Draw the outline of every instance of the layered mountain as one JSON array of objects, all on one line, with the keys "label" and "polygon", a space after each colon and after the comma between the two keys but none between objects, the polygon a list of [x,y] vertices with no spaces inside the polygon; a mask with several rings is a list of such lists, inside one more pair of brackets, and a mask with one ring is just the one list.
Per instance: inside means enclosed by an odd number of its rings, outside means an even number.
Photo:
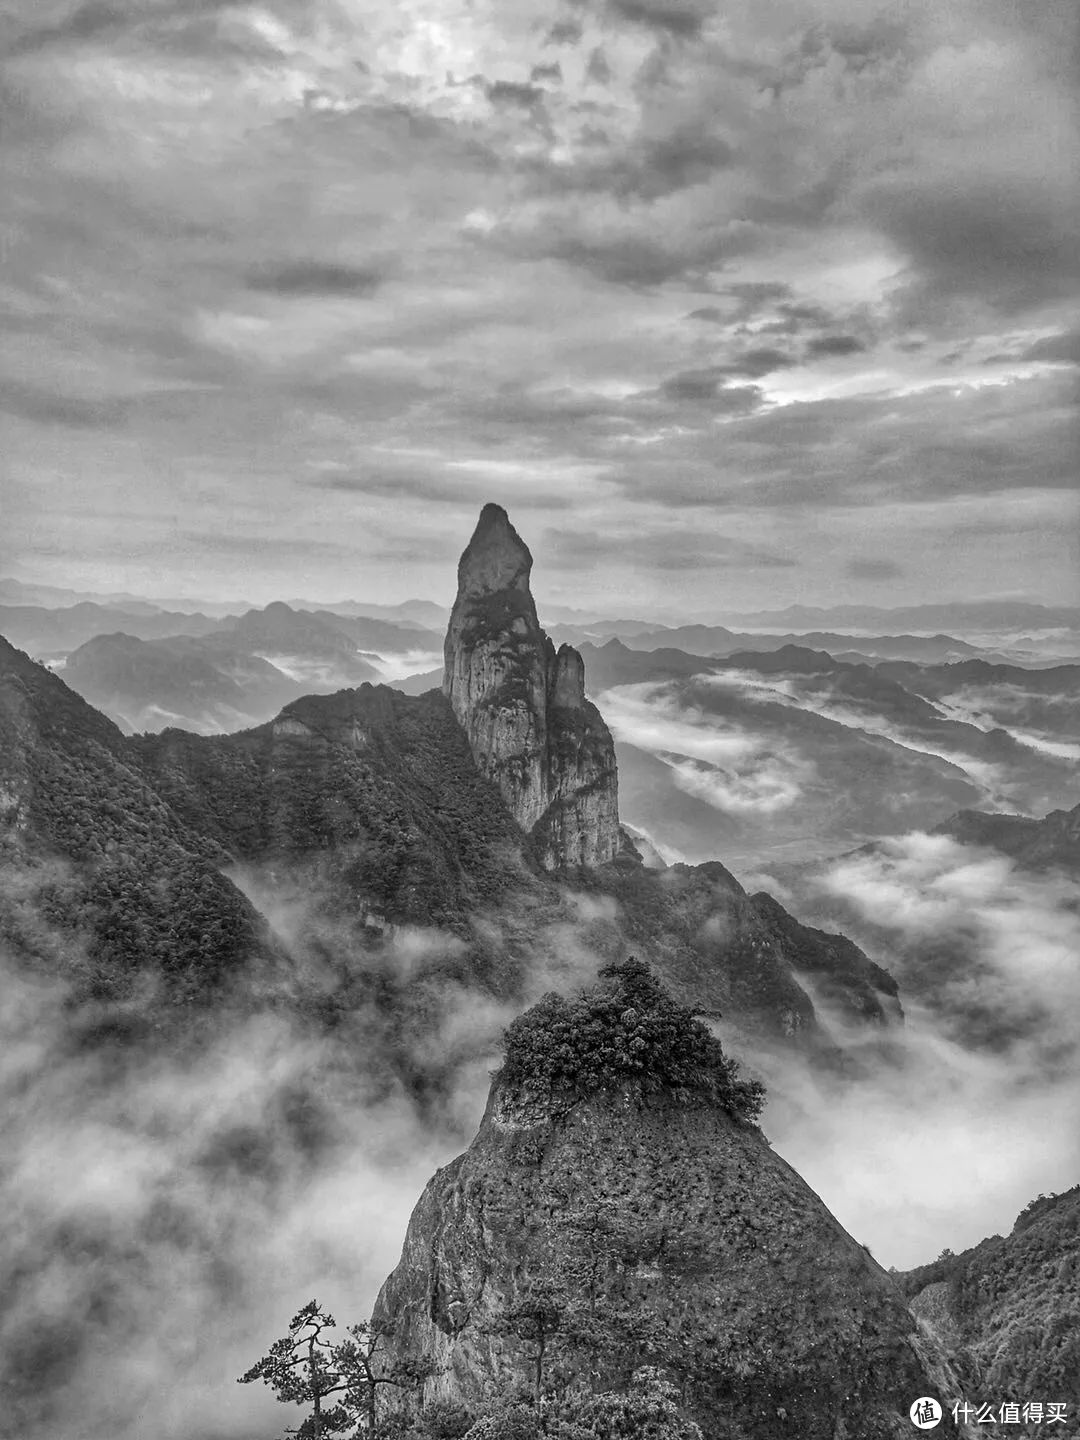
[{"label": "layered mountain", "polygon": [[[290,701],[308,693],[330,693],[382,677],[380,665],[417,654],[427,664],[442,639],[423,629],[378,618],[339,616],[327,611],[306,612],[278,603],[223,621],[211,634],[179,634],[145,640],[129,633],[98,635],[73,651],[58,669],[67,683],[129,731],[157,731],[172,724],[207,735],[265,723]],[[360,653],[366,647],[378,654]]]},{"label": "layered mountain", "polygon": [[[184,977],[183,993],[240,972],[261,956],[287,949],[303,974],[321,968],[322,993],[347,1008],[378,974],[392,1010],[423,990],[426,973],[509,999],[523,999],[549,979],[638,950],[656,964],[681,997],[722,1013],[727,1031],[836,1056],[810,997],[831,970],[830,996],[852,1022],[884,1028],[899,1016],[895,984],[855,948],[830,947],[783,911],[749,895],[719,862],[649,871],[618,827],[613,752],[606,726],[584,696],[581,660],[571,649],[556,652],[537,625],[528,585],[529,556],[502,512],[486,512],[462,564],[462,587],[448,639],[452,699],[436,691],[417,698],[374,685],[291,702],[274,721],[234,735],[200,736],[174,729],[127,739],[50,672],[6,645],[0,655],[0,683],[10,717],[4,760],[11,774],[7,837],[37,877],[18,904],[23,950],[39,958],[57,942],[53,918],[84,938],[97,984],[130,986],[139,973]],[[438,934],[406,985],[385,987],[399,926],[428,927]],[[63,867],[60,909],[45,881],[52,860]],[[285,906],[290,918],[277,942],[258,911],[275,920]]]},{"label": "layered mountain", "polygon": [[1030,747],[1073,759],[1080,758],[1080,665],[1050,665],[1039,669],[971,660],[951,665],[919,666],[891,662],[877,667],[880,673],[934,702],[949,718],[967,721],[986,729],[1005,727]]},{"label": "layered mountain", "polygon": [[875,629],[906,627],[922,632],[940,629],[983,631],[1080,627],[1080,606],[1052,606],[1013,600],[985,601],[932,603],[895,607],[848,605],[825,607],[791,605],[783,609],[743,613],[729,617],[729,622],[749,625],[806,629],[812,626],[840,626],[848,628]]},{"label": "layered mountain", "polygon": [[[946,703],[919,677],[968,668],[855,664],[799,645],[709,659],[674,649],[639,652],[614,639],[601,647],[582,646],[589,685],[616,738],[624,819],[669,853],[695,860],[719,851],[743,867],[807,858],[879,836],[933,827],[958,809],[987,804],[1037,813],[1080,794],[1071,744],[1068,673],[1031,672],[1043,696],[1042,722],[1059,726],[1046,736],[1035,735],[1033,711],[1015,730],[1006,728],[1010,693],[1003,682],[987,682],[981,709],[965,708],[960,696]],[[1001,724],[988,712],[1000,704]]]},{"label": "layered mountain", "polygon": [[970,1355],[981,1393],[1016,1402],[1038,1401],[1045,1408],[1048,1401],[1065,1405],[1069,1421],[1075,1423],[1080,1402],[1080,1184],[1060,1194],[1038,1197],[1019,1215],[1009,1236],[994,1236],[959,1254],[947,1249],[937,1260],[900,1277],[913,1312],[933,1327],[943,1342]]},{"label": "layered mountain", "polygon": [[8,880],[0,894],[0,938],[15,955],[70,979],[82,995],[118,1000],[160,985],[174,1002],[209,996],[238,973],[276,958],[267,924],[223,872],[231,857],[199,824],[187,825],[153,788],[131,744],[117,728],[44,668],[0,639],[0,848]]},{"label": "layered mountain", "polygon": [[[159,730],[177,724],[201,733],[216,733],[244,728],[269,717],[313,686],[297,681],[260,656],[217,636],[203,637],[174,636],[158,640],[143,640],[122,633],[97,636],[71,653],[58,672],[72,688],[130,732]],[[356,678],[374,678],[375,671],[364,666]]]},{"label": "layered mountain", "polygon": [[[489,1413],[499,1399],[525,1393],[550,1411],[592,1392],[626,1391],[640,1365],[659,1367],[674,1384],[685,1412],[708,1435],[750,1440],[796,1435],[806,1440],[868,1440],[910,1434],[909,1407],[922,1394],[957,1400],[962,1385],[943,1352],[909,1311],[895,1282],[843,1228],[753,1123],[759,1097],[740,1078],[702,1022],[672,1000],[638,961],[602,971],[601,986],[570,1003],[550,997],[511,1025],[479,1131],[466,1153],[435,1174],[412,1215],[400,1260],[377,1299],[374,1322],[387,1332],[387,1366],[413,1364],[428,1372],[424,1398],[458,1402],[475,1415]],[[957,1433],[947,1414],[941,1433]]]},{"label": "layered mountain", "polygon": [[466,734],[477,765],[497,784],[514,818],[535,843],[539,857],[548,869],[569,865],[597,866],[612,860],[620,848],[615,751],[610,734],[597,708],[586,699],[582,656],[568,644],[556,649],[540,626],[529,586],[532,556],[500,506],[486,505],[458,567],[458,589],[445,641],[443,690]]},{"label": "layered mountain", "polygon": [[[821,630],[779,633],[733,631],[721,626],[695,624],[646,630],[631,629],[614,633],[631,648],[644,651],[675,648],[708,657],[725,657],[742,650],[765,653],[792,645],[835,653],[842,650],[856,652],[862,657],[885,660],[944,662],[980,655],[979,647],[947,635],[853,635]],[[587,626],[560,628],[559,633],[580,642],[595,639],[600,632]]]},{"label": "layered mountain", "polygon": [[124,607],[103,605],[96,602],[81,602],[61,608],[48,608],[38,605],[0,605],[0,633],[14,645],[36,656],[68,653],[97,635],[121,632],[143,639],[153,639],[177,635],[206,635],[216,630],[220,622],[205,615],[156,611],[138,614]]},{"label": "layered mountain", "polygon": [[995,814],[972,810],[963,810],[936,828],[936,833],[947,835],[963,844],[986,846],[1012,858],[1026,869],[1036,871],[1060,870],[1075,876],[1080,874],[1080,804],[1069,810],[1056,810],[1039,819],[1007,814]]}]

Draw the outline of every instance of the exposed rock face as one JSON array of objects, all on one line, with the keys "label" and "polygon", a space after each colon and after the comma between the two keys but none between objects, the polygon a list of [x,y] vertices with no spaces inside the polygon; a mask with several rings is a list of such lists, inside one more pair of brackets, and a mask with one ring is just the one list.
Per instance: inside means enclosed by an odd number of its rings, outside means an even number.
[{"label": "exposed rock face", "polygon": [[578,652],[565,644],[557,651],[540,626],[529,586],[532,556],[500,506],[485,505],[474,534],[459,563],[457,595],[446,636],[443,689],[467,735],[476,764],[499,787],[515,819],[534,840],[542,862],[549,868],[601,865],[613,859],[620,846],[617,803],[617,774],[613,740],[599,712],[584,696],[584,664]]},{"label": "exposed rock face", "polygon": [[[400,1263],[379,1294],[375,1319],[395,1325],[389,1359],[424,1358],[435,1365],[423,1399],[452,1398],[482,1412],[495,1396],[531,1386],[536,1376],[536,1336],[506,1322],[548,1284],[576,1305],[576,1324],[550,1327],[545,1374],[603,1389],[623,1388],[636,1364],[660,1364],[681,1387],[683,1402],[706,1436],[734,1440],[879,1440],[913,1433],[907,1410],[917,1397],[931,1395],[950,1408],[961,1387],[941,1344],[916,1322],[891,1278],[845,1231],[793,1169],[774,1153],[760,1132],[705,1101],[679,1101],[670,1093],[648,1096],[633,1085],[596,1094],[560,1112],[519,1101],[497,1078],[478,1134],[467,1153],[434,1175],[411,1218]],[[957,1434],[947,1409],[938,1434]]]}]

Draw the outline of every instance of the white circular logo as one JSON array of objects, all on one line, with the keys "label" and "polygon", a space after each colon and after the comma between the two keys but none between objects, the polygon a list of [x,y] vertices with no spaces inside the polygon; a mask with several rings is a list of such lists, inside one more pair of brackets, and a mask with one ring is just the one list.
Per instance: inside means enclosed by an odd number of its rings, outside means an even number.
[{"label": "white circular logo", "polygon": [[921,1430],[929,1430],[934,1428],[940,1423],[942,1416],[942,1408],[938,1401],[931,1397],[920,1397],[911,1406],[909,1412],[910,1418],[914,1426]]}]

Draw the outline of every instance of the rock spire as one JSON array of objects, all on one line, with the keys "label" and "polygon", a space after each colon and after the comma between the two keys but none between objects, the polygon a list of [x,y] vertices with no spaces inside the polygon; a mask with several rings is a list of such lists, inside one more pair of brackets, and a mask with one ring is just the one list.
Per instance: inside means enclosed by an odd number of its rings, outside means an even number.
[{"label": "rock spire", "polygon": [[540,625],[529,585],[533,558],[502,507],[487,503],[458,566],[458,590],[446,634],[443,689],[465,731],[478,767],[499,786],[515,819],[534,840],[542,862],[547,868],[600,865],[612,859],[620,847],[617,801],[617,771],[612,737],[598,711],[584,696],[584,664],[578,651],[565,644],[557,651]]}]

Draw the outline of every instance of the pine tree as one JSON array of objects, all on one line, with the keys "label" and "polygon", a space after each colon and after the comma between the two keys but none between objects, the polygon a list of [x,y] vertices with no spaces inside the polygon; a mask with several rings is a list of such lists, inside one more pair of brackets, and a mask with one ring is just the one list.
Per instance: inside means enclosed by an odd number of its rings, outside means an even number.
[{"label": "pine tree", "polygon": [[[429,1370],[419,1362],[402,1362],[387,1366],[383,1359],[385,1332],[368,1321],[348,1328],[349,1339],[335,1344],[329,1335],[337,1328],[333,1317],[313,1299],[292,1318],[287,1335],[273,1342],[268,1352],[239,1379],[239,1384],[263,1380],[283,1403],[310,1406],[310,1413],[297,1428],[284,1432],[301,1440],[327,1440],[334,1435],[364,1436],[366,1440],[377,1440],[377,1398],[379,1386],[412,1387],[421,1385]],[[330,1397],[340,1397],[328,1405]]]}]

